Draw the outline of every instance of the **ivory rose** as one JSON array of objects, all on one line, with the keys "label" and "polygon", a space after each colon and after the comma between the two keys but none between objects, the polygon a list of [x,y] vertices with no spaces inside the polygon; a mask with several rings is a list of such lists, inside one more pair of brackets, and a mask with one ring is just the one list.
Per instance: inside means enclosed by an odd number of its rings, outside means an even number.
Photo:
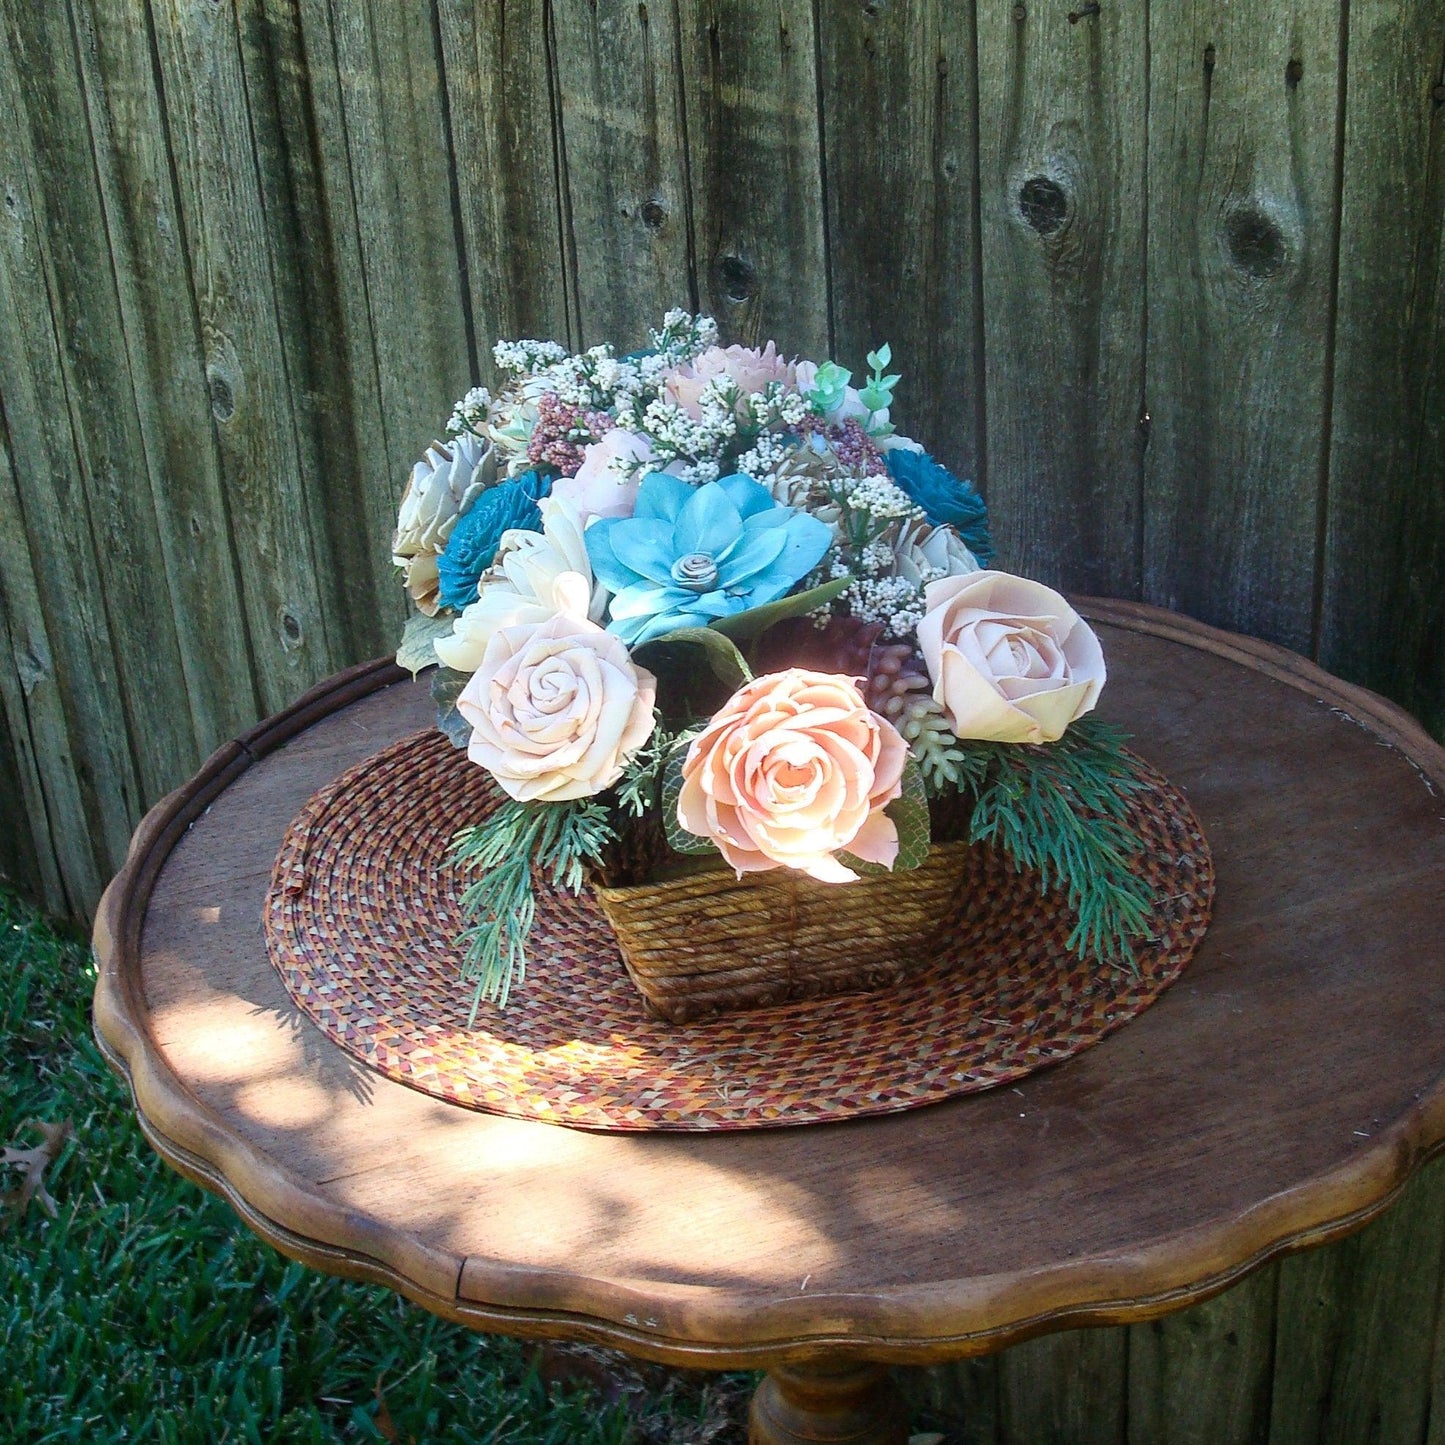
[{"label": "ivory rose", "polygon": [[762,351],[733,344],[726,348],[712,347],[698,355],[693,362],[674,371],[664,381],[664,394],[695,420],[702,419],[700,396],[707,384],[721,377],[731,378],[744,395],[762,392],[769,383],[778,382],[791,390],[795,385],[796,365],[778,352],[770,340]]},{"label": "ivory rose", "polygon": [[738,875],[786,866],[825,882],[852,882],[859,876],[834,855],[840,850],[891,868],[898,854],[897,828],[882,810],[899,795],[908,746],[892,724],[869,710],[853,678],[795,668],[758,678],[740,688],[691,745],[684,763],[676,816],[684,829],[713,841]]},{"label": "ivory rose", "polygon": [[628,760],[653,732],[656,678],[631,662],[625,644],[584,617],[562,612],[543,623],[502,628],[493,634],[480,665],[458,698],[457,708],[473,728],[467,757],[487,769],[510,796],[520,801],[554,802],[591,796],[617,782]]},{"label": "ivory rose", "polygon": [[1032,580],[997,571],[979,571],[931,582],[925,589],[926,613],[917,630],[918,643],[934,686],[933,697],[944,707],[951,729],[961,738],[1037,744],[1058,740],[1072,721],[1093,708],[1106,677],[1101,645],[1089,627],[1057,592]]}]

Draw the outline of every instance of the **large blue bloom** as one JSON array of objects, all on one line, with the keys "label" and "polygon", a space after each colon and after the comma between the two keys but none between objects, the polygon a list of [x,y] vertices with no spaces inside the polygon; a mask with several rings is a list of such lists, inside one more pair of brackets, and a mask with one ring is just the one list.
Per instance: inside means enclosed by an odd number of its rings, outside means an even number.
[{"label": "large blue bloom", "polygon": [[550,493],[551,477],[531,469],[520,476],[484,491],[457,521],[438,563],[439,599],[443,605],[460,610],[476,600],[481,575],[494,561],[504,531],[511,529],[541,531],[541,514],[536,502]]},{"label": "large blue bloom", "polygon": [[831,543],[831,530],[817,518],[777,503],[763,486],[743,474],[734,474],[696,488],[665,473],[652,473],[641,482],[633,518],[597,520],[584,535],[594,573],[613,593],[608,628],[632,646],[682,627],[705,626],[716,619],[752,609],[783,597],[819,563]]},{"label": "large blue bloom", "polygon": [[996,555],[990,536],[986,505],[970,482],[957,478],[928,454],[894,446],[885,455],[891,479],[925,512],[932,525],[951,525],[982,566],[987,567]]}]

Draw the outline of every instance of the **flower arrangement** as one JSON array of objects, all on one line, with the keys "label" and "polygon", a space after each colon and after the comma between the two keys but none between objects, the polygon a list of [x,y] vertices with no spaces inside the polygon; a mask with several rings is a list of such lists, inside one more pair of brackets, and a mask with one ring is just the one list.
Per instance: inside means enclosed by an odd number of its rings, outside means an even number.
[{"label": "flower arrangement", "polygon": [[576,892],[591,874],[611,877],[626,838],[651,829],[650,868],[658,875],[711,866],[741,877],[782,869],[830,886],[920,866],[940,832],[1000,847],[1047,892],[1061,891],[1079,919],[1070,946],[1105,963],[1127,964],[1152,900],[1130,866],[1140,845],[1127,826],[1128,796],[1141,785],[1118,733],[1089,717],[1106,677],[1098,638],[1056,591],[995,568],[984,500],[890,422],[898,377],[887,345],[870,354],[861,386],[837,363],[788,359],[774,348],[721,347],[712,320],[672,311],[644,350],[620,356],[608,345],[572,355],[554,342],[499,343],[494,354],[507,385],[470,391],[408,479],[392,550],[416,609],[397,657],[415,671],[434,662],[441,727],[494,779],[505,801],[457,837],[457,855],[468,868],[465,977],[499,1006],[523,975],[538,877]]}]

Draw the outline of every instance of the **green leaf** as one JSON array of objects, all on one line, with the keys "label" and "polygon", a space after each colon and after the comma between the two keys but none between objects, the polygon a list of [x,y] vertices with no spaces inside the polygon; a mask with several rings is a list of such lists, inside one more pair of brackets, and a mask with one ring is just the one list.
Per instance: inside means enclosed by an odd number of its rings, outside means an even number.
[{"label": "green leaf", "polygon": [[677,853],[691,855],[717,854],[719,850],[712,841],[698,836],[683,828],[677,817],[677,804],[683,784],[682,769],[687,752],[687,747],[678,747],[670,756],[664,768],[661,798],[661,811],[668,845]]},{"label": "green leaf", "polygon": [[439,664],[433,645],[436,639],[451,634],[456,615],[448,610],[433,616],[417,613],[410,617],[405,626],[402,639],[396,655],[398,665],[407,668],[414,677],[424,668]]},{"label": "green leaf", "polygon": [[899,853],[894,865],[895,870],[909,870],[919,867],[927,858],[931,842],[931,834],[927,795],[922,772],[911,756],[906,763],[902,778],[902,794],[887,806],[885,813],[896,824],[899,840]]},{"label": "green leaf", "polygon": [[833,601],[851,584],[851,576],[832,580],[819,586],[740,613],[716,620],[706,630],[718,632],[739,641],[751,640],[778,622],[808,613]]},{"label": "green leaf", "polygon": [[738,648],[728,635],[711,627],[677,629],[647,642],[634,649],[633,656],[640,659],[650,648],[672,644],[683,644],[704,648],[712,672],[724,684],[734,689],[753,679],[753,674]]},{"label": "green leaf", "polygon": [[456,702],[471,677],[467,674],[440,666],[432,679],[430,691],[438,710],[437,725],[455,747],[462,749],[468,747],[473,729],[457,710]]}]

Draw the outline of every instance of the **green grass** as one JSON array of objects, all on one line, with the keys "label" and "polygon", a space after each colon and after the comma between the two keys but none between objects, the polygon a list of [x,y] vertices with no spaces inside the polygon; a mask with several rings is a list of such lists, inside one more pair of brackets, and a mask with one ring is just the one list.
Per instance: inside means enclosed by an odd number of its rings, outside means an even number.
[{"label": "green grass", "polygon": [[[381,1288],[332,1279],[289,1262],[253,1236],[223,1203],[175,1175],[149,1150],[135,1123],[127,1095],[90,1037],[89,1006],[94,974],[87,948],[0,890],[0,1145],[29,1147],[40,1140],[26,1120],[72,1121],[75,1133],[47,1177],[60,1209],[53,1221],[35,1203],[0,1236],[0,1439],[28,1442],[265,1442],[395,1441],[609,1445],[613,1442],[699,1442],[736,1440],[748,1382],[634,1367],[607,1351],[555,1349],[540,1363],[527,1343],[478,1335],[430,1316]],[[556,1376],[599,1381],[595,1388],[542,1383]],[[0,1171],[0,1192],[16,1187],[19,1173],[10,1165]]]}]

